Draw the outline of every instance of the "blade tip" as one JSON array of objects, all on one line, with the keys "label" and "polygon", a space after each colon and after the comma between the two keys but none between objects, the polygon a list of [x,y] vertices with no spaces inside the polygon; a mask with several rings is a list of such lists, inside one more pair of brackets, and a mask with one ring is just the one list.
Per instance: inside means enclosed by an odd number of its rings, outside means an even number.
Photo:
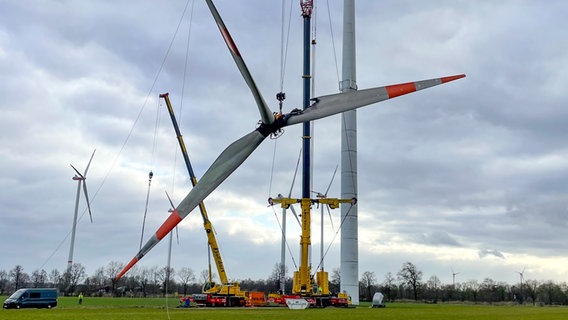
[{"label": "blade tip", "polygon": [[460,74],[458,75],[450,76],[441,78],[441,83],[445,83],[456,80],[466,77],[466,75],[464,74]]},{"label": "blade tip", "polygon": [[135,264],[138,262],[138,258],[136,257],[134,257],[129,263],[126,267],[124,267],[122,271],[117,275],[116,279],[117,281],[121,279],[123,275],[127,273],[134,265]]}]

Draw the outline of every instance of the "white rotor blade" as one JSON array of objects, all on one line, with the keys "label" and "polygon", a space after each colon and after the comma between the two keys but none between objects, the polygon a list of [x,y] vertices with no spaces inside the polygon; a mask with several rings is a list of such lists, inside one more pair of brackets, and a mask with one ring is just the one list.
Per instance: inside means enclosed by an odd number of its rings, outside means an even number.
[{"label": "white rotor blade", "polygon": [[304,110],[297,110],[286,115],[286,126],[318,119],[333,115],[396,97],[445,83],[465,77],[465,74],[419,81],[380,87],[330,95],[314,98],[314,103]]},{"label": "white rotor blade", "polygon": [[[175,208],[175,204],[174,206],[173,202],[170,197],[167,191],[165,191],[167,198],[168,199],[171,206],[171,210],[174,210]],[[176,233],[177,244],[179,245],[179,237],[178,228],[176,225],[175,229]]]},{"label": "white rotor blade", "polygon": [[326,206],[326,208],[328,212],[329,217],[332,229],[332,230],[335,234],[335,231],[332,217],[329,206]]},{"label": "white rotor blade", "polygon": [[85,196],[88,210],[91,223],[93,222],[91,209],[90,206],[90,202],[87,190],[86,181],[86,179],[85,179],[83,180],[82,181],[84,194]]},{"label": "white rotor blade", "polygon": [[74,170],[79,177],[83,179],[84,179],[84,177],[74,166],[70,164],[70,165]]},{"label": "white rotor blade", "polygon": [[211,0],[206,0],[207,4],[227,45],[236,64],[253,95],[259,110],[262,122],[263,123],[268,125],[272,124],[275,120],[273,113],[269,108],[261,94],[240,53],[221,17]]},{"label": "white rotor blade", "polygon": [[332,184],[338,168],[338,166],[337,164],[333,174],[329,184],[324,194],[324,197],[327,197],[327,195]]},{"label": "white rotor blade", "polygon": [[288,198],[290,198],[292,193],[296,178],[300,162],[301,159],[302,149],[300,149],[299,157],[298,158],[292,183],[289,191]]},{"label": "white rotor blade", "polygon": [[302,225],[298,215],[297,214],[293,206],[294,205],[290,205],[289,207],[292,212],[293,212],[294,216],[296,219],[300,227],[302,226],[300,225]]},{"label": "white rotor blade", "polygon": [[267,137],[256,130],[234,142],[222,152],[196,185],[188,194],[155,233],[140,250],[138,253],[130,262],[119,274],[116,279],[118,280],[176,226],[235,170],[239,167],[262,142]]},{"label": "white rotor blade", "polygon": [[165,191],[167,198],[168,199],[172,209],[173,211],[175,208],[175,206],[169,195],[167,191]]},{"label": "white rotor blade", "polygon": [[86,167],[85,171],[83,175],[86,177],[87,175],[88,170],[92,160],[96,151],[96,150],[95,148],[90,159],[87,166]]}]

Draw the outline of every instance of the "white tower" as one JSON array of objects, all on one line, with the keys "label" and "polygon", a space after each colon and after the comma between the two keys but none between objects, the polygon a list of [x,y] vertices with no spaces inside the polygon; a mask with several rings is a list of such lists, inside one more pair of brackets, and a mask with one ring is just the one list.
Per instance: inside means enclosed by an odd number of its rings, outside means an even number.
[{"label": "white tower", "polygon": [[[351,298],[353,305],[359,305],[358,256],[358,215],[357,206],[341,205],[341,218],[343,222],[341,229],[341,247],[340,256],[341,292],[346,292]],[[356,110],[342,113],[341,122],[342,127],[341,134],[341,199],[357,198],[357,123]],[[354,0],[344,0],[343,37],[342,78],[340,89],[343,93],[357,90],[356,79],[355,34],[355,8]]]}]

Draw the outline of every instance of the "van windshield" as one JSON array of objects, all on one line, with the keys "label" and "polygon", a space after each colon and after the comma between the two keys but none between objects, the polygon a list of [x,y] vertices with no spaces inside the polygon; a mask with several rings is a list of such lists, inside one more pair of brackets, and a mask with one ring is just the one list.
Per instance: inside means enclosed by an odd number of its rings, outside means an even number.
[{"label": "van windshield", "polygon": [[25,289],[19,289],[10,296],[9,299],[17,299],[21,296],[24,291],[25,293]]}]

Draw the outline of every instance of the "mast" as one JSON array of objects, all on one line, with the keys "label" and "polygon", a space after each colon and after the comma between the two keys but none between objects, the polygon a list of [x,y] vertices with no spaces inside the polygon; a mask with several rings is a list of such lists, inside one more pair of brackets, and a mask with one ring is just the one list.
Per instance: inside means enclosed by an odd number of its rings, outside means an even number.
[{"label": "mast", "polygon": [[[299,272],[299,284],[295,284],[296,292],[306,293],[311,291],[312,282],[310,278],[311,268],[309,264],[309,255],[311,243],[311,228],[310,230],[311,217],[310,213],[311,207],[310,195],[311,185],[310,169],[311,155],[311,133],[310,122],[303,122],[303,128],[302,179],[302,215],[301,219],[302,223],[301,245],[301,252]],[[301,5],[303,21],[303,109],[309,108],[310,100],[310,45],[311,17],[313,5],[312,0],[302,0]]]},{"label": "mast", "polygon": [[[301,2],[304,25],[303,32],[303,108],[304,110],[310,106],[310,81],[311,77],[310,72],[310,26],[312,7],[312,1],[307,1],[305,0]],[[302,179],[302,198],[310,198],[311,183],[310,174],[311,144],[310,145],[311,137],[311,133],[310,122],[303,122],[303,156]]]},{"label": "mast", "polygon": [[[358,266],[358,213],[357,206],[341,205],[341,221],[344,221],[341,227],[341,243],[340,256],[341,292],[347,293],[351,298],[351,302],[355,305],[359,305]],[[341,198],[357,198],[357,115],[356,110],[343,112],[341,119]],[[354,0],[344,0],[342,78],[340,90],[344,93],[357,90],[356,79],[355,17]]]}]

